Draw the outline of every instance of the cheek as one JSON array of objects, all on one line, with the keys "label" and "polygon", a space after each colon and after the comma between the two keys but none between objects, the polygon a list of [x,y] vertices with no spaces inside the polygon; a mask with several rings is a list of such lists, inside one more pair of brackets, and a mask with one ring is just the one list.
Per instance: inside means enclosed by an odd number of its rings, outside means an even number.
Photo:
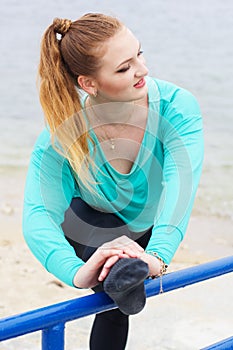
[{"label": "cheek", "polygon": [[130,88],[132,83],[129,77],[123,76],[116,79],[110,79],[108,78],[102,81],[100,85],[99,83],[100,90],[109,94],[118,94]]},{"label": "cheek", "polygon": [[142,64],[146,65],[146,61],[143,55],[141,58],[141,60]]}]

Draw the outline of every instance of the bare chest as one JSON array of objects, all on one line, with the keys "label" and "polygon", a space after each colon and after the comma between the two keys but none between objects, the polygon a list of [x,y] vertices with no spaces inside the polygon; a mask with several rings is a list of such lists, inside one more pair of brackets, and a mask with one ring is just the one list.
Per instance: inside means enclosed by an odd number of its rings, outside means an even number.
[{"label": "bare chest", "polygon": [[103,135],[103,129],[99,128],[95,131],[99,140],[101,148],[105,155],[106,160],[110,163],[112,167],[120,173],[125,174],[129,173],[136,159],[139,152],[144,135],[145,129],[145,125],[142,126],[128,125],[123,128],[109,128],[108,133]]}]

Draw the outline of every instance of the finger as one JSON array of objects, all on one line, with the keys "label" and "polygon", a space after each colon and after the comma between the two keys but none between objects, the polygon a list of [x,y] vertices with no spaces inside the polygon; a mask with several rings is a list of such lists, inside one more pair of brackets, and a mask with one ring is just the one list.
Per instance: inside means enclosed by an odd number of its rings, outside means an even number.
[{"label": "finger", "polygon": [[118,255],[124,253],[123,250],[124,249],[108,248],[108,249],[100,247],[101,248],[98,248],[96,252],[95,251],[96,255],[97,255],[101,258],[107,259],[108,258],[112,256]]},{"label": "finger", "polygon": [[109,269],[110,268],[119,260],[119,255],[115,256],[113,256],[107,259],[104,265],[103,264],[103,268]]},{"label": "finger", "polygon": [[144,253],[144,249],[136,243],[134,241],[132,244],[126,245],[123,249],[123,250],[125,254],[129,255],[129,257],[136,258],[140,258],[143,253]]},{"label": "finger", "polygon": [[144,251],[144,249],[137,243],[128,237],[124,235],[102,245],[103,248],[105,249],[114,248],[119,249],[123,249],[124,251],[128,250],[128,253],[131,249],[131,254],[133,254],[133,252],[138,253],[143,253]]},{"label": "finger", "polygon": [[113,256],[118,256],[124,253],[122,252],[124,251],[117,249],[102,249],[101,247],[96,250],[96,252],[88,259],[87,263],[92,264],[92,266],[95,266],[95,269],[99,269],[98,268],[103,266],[108,258],[112,257]]},{"label": "finger", "polygon": [[124,253],[120,254],[119,253],[119,258],[130,258],[130,256],[128,254]]},{"label": "finger", "polygon": [[105,279],[109,272],[112,266],[119,260],[119,256],[117,255],[118,256],[113,256],[109,258],[108,258],[103,267],[99,275],[98,279],[99,281],[103,281]]},{"label": "finger", "polygon": [[126,236],[121,236],[111,241],[104,243],[103,245],[104,249],[105,247],[108,248],[112,248],[121,249],[125,246],[133,242],[131,239]]},{"label": "finger", "polygon": [[119,259],[124,258],[130,258],[130,256],[124,253],[122,253],[117,256],[113,256],[107,259],[102,269],[98,279],[99,281],[103,281],[107,276],[111,268]]},{"label": "finger", "polygon": [[131,239],[126,236],[121,236],[119,239],[120,248],[124,249],[125,252],[125,249],[132,250],[132,251],[142,253],[144,250],[138,243]]}]

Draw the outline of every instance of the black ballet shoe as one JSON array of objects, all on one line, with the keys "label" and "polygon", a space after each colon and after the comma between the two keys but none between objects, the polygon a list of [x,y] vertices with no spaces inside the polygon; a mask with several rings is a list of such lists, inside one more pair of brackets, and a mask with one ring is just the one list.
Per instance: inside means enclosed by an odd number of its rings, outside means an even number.
[{"label": "black ballet shoe", "polygon": [[127,315],[131,315],[139,313],[144,307],[146,302],[146,296],[144,284],[144,280],[147,278],[149,271],[148,264],[141,260],[137,258],[122,258],[115,263],[103,283],[103,289],[117,305],[122,312]]}]

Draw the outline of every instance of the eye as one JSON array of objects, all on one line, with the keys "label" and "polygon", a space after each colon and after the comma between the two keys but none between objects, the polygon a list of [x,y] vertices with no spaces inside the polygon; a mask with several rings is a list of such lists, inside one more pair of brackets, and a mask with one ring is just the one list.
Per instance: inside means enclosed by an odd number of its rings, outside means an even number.
[{"label": "eye", "polygon": [[141,50],[138,52],[138,56],[142,55],[143,54],[143,50]]},{"label": "eye", "polygon": [[124,67],[117,71],[118,73],[122,73],[125,72],[130,69],[131,66],[129,65],[126,67]]}]

